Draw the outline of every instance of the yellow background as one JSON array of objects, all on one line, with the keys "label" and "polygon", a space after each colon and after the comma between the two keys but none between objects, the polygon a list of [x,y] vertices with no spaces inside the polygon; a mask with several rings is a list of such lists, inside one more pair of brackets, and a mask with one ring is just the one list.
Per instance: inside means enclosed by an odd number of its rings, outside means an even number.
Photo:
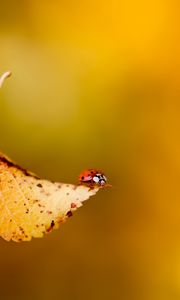
[{"label": "yellow background", "polygon": [[106,1],[94,0],[60,1],[34,0],[0,1],[0,73],[10,69],[14,76],[6,81],[1,91],[0,108],[1,149],[21,165],[35,172],[42,177],[58,181],[76,183],[79,172],[88,167],[100,168],[105,172],[114,188],[101,191],[82,208],[66,224],[43,239],[35,239],[31,242],[18,244],[0,240],[0,298],[4,300],[59,299],[90,300],[94,299],[151,300],[173,300],[180,299],[180,108],[180,87],[179,83],[180,65],[180,3],[174,0],[130,1]]}]

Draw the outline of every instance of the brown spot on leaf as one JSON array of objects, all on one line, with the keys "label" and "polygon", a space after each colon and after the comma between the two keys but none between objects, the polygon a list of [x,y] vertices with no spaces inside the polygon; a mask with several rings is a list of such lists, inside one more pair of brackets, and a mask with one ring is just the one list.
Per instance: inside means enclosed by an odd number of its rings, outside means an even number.
[{"label": "brown spot on leaf", "polygon": [[43,187],[42,184],[38,183],[40,184],[37,184],[37,187],[42,188]]},{"label": "brown spot on leaf", "polygon": [[71,208],[76,208],[78,206],[74,203],[71,203]]},{"label": "brown spot on leaf", "polygon": [[50,227],[46,230],[48,233],[51,232],[55,224],[54,220],[52,220],[51,223]]},{"label": "brown spot on leaf", "polygon": [[67,212],[66,216],[68,217],[72,217],[73,215],[71,210]]},{"label": "brown spot on leaf", "polygon": [[36,200],[33,201],[33,203],[38,203],[40,201],[36,199]]}]

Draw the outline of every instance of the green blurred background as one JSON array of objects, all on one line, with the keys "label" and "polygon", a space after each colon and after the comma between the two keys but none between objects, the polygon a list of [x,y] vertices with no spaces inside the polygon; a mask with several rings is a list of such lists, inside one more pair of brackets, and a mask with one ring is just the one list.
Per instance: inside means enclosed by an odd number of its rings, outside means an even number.
[{"label": "green blurred background", "polygon": [[58,181],[76,183],[77,177],[82,170],[88,167],[100,168],[104,171],[113,185],[113,189],[103,190],[83,206],[66,224],[43,239],[34,239],[28,243],[17,244],[0,240],[0,285],[1,289],[0,296],[1,300],[42,299],[80,299],[167,300],[180,299],[180,96],[180,41],[180,6],[178,1],[167,0],[137,1],[82,0],[72,1],[13,0],[1,1],[0,16],[0,73],[10,69],[14,76],[6,81],[1,91],[0,106],[1,149],[21,165],[33,171],[42,177]]}]

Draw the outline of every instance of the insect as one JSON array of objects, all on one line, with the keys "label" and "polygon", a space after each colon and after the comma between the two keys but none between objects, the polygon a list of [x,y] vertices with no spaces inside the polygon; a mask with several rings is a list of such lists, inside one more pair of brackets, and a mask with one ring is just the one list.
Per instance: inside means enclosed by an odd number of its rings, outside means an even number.
[{"label": "insect", "polygon": [[100,171],[95,169],[89,169],[82,172],[79,177],[79,183],[82,184],[86,184],[91,187],[95,186],[99,186],[101,187],[105,185],[106,185],[107,179],[105,175]]}]

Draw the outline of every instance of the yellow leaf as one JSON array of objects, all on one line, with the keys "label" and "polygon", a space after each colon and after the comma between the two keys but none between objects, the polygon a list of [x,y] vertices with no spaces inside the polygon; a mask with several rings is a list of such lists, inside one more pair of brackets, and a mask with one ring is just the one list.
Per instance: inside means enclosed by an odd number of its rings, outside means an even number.
[{"label": "yellow leaf", "polygon": [[62,183],[52,182],[45,180],[39,178],[35,175],[18,166],[8,159],[4,154],[0,153],[0,236],[8,241],[12,240],[17,242],[20,241],[29,241],[33,237],[42,237],[46,233],[50,232],[53,228],[58,228],[60,223],[64,222],[67,218],[71,216],[73,211],[82,205],[82,203],[97,192],[100,187],[94,187],[94,188],[83,185],[75,185]]}]

